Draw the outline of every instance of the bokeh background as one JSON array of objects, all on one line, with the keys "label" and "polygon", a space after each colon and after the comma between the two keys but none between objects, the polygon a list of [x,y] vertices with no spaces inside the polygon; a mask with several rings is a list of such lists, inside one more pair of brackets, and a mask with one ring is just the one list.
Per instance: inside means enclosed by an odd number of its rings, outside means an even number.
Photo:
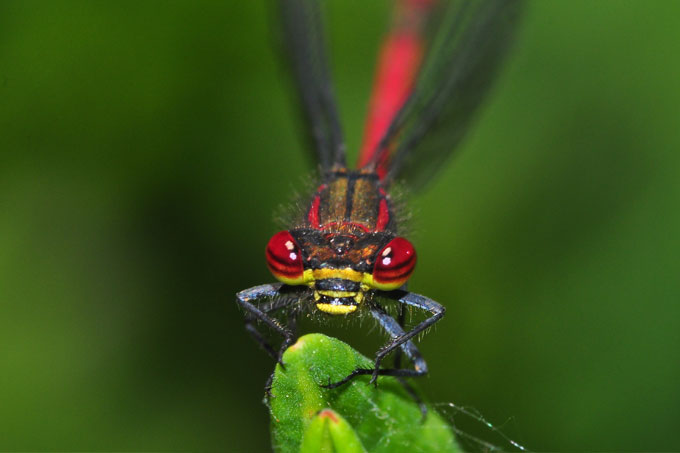
[{"label": "bokeh background", "polygon": [[[260,451],[269,449],[268,418],[261,391],[273,364],[246,336],[233,296],[238,290],[272,280],[264,264],[263,247],[276,228],[271,215],[311,173],[272,27],[271,1],[114,2],[5,0],[0,3],[0,450],[211,450]],[[419,265],[410,287],[447,305],[447,317],[420,342],[432,372],[421,384],[432,401],[473,407],[509,436],[534,450],[678,450],[680,405],[680,1],[541,1],[531,3],[516,49],[478,123],[459,153],[427,191],[412,198]],[[328,2],[334,74],[350,151],[358,147],[378,42],[387,17],[388,2],[336,1]],[[353,326],[347,335],[360,350],[372,354],[366,327]],[[492,441],[491,432],[473,420],[469,432]]]}]

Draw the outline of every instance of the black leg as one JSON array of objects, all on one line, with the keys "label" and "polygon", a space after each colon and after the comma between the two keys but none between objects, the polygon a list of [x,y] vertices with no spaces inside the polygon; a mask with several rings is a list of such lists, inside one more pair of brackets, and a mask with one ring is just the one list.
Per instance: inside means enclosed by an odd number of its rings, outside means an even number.
[{"label": "black leg", "polygon": [[[375,382],[379,374],[383,374],[380,369],[380,364],[383,358],[391,352],[400,347],[406,355],[412,362],[414,366],[414,370],[401,369],[391,370],[398,373],[393,375],[399,375],[399,372],[404,372],[403,376],[420,376],[428,373],[428,368],[426,363],[413,343],[411,339],[431,326],[444,316],[445,312],[445,307],[429,298],[418,294],[399,290],[390,293],[386,293],[387,296],[396,300],[400,303],[421,309],[431,313],[431,316],[420,323],[408,332],[404,332],[400,327],[398,335],[390,334],[394,336],[391,341],[378,351],[376,355],[375,366],[371,382]],[[385,319],[385,324],[381,323],[386,330],[390,331],[387,326],[391,324],[393,332],[397,332],[393,318],[388,316],[389,319]]]},{"label": "black leg", "polygon": [[[297,323],[298,309],[294,308],[291,313],[288,314],[287,319],[287,327],[290,332],[296,333],[297,329],[296,330]],[[265,385],[265,402],[268,406],[268,400],[274,396],[271,393],[272,385],[276,371],[275,369],[270,375]],[[288,347],[288,343],[284,341],[279,352],[279,356],[272,356],[276,359],[278,358],[279,363],[281,363],[280,358]],[[285,369],[285,364],[281,366]]]},{"label": "black leg", "polygon": [[[288,317],[288,324],[285,328],[279,320],[268,314],[284,308],[299,300],[299,294],[294,291],[290,293],[281,289],[286,285],[280,283],[257,286],[240,292],[236,296],[236,301],[246,312],[246,323],[245,328],[260,346],[273,358],[280,364],[284,366],[281,360],[283,353],[295,340],[294,323],[295,313]],[[257,329],[254,322],[258,320],[263,322],[270,328],[284,338],[277,353]],[[256,305],[251,302],[265,300],[265,303]]]},{"label": "black leg", "polygon": [[[405,305],[400,303],[398,306],[398,311],[399,309],[397,320],[399,326],[403,329],[405,325]],[[395,351],[394,358],[394,363],[393,367],[397,369],[401,368],[402,351],[401,347]]]},{"label": "black leg", "polygon": [[[409,395],[416,403],[419,407],[422,415],[422,420],[425,420],[427,413],[427,407],[410,383],[404,377],[396,377],[402,386]],[[404,304],[398,304],[398,314],[397,321],[400,327],[403,329],[405,325],[405,314],[406,312]],[[402,354],[402,348],[398,348],[394,354],[394,363],[393,368],[398,369],[402,368],[401,364]]]},{"label": "black leg", "polygon": [[[400,303],[428,311],[432,316],[423,321],[406,333],[396,320],[390,316],[377,304],[371,305],[371,313],[390,336],[392,340],[379,350],[376,356],[373,369],[356,369],[342,380],[325,386],[329,388],[336,388],[348,382],[355,377],[361,375],[372,375],[370,383],[375,383],[379,375],[402,377],[409,377],[422,376],[428,372],[427,364],[414,344],[411,339],[438,321],[445,314],[445,307],[430,299],[418,294],[400,290],[396,291],[379,293]],[[380,365],[385,356],[397,348],[401,349],[414,365],[414,369],[394,368],[381,370]]]}]

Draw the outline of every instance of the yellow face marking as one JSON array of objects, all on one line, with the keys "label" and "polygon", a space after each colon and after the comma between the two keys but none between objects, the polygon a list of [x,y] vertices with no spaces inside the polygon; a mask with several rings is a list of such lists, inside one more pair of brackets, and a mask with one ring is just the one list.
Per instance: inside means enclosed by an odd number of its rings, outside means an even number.
[{"label": "yellow face marking", "polygon": [[359,282],[363,280],[365,274],[354,270],[350,268],[338,269],[331,269],[326,268],[322,269],[316,269],[311,271],[314,280],[320,280],[332,278],[336,278],[348,280],[355,282]]},{"label": "yellow face marking", "polygon": [[312,270],[305,270],[301,276],[296,278],[289,278],[283,275],[278,274],[274,272],[273,273],[277,280],[281,281],[283,283],[290,285],[313,285],[314,278]]},{"label": "yellow face marking", "polygon": [[[397,289],[403,285],[408,279],[387,283],[380,283],[375,281],[372,274],[367,272],[363,273],[350,268],[338,269],[331,269],[325,268],[323,269],[308,269],[304,271],[301,277],[295,279],[291,279],[275,274],[276,278],[282,282],[291,285],[307,285],[313,288],[315,281],[331,278],[336,278],[348,280],[355,282],[361,282],[361,291],[366,291],[370,289],[376,289],[388,291]],[[333,297],[353,297],[358,293],[336,294],[327,294],[323,294]]]},{"label": "yellow face marking", "polygon": [[325,296],[336,298],[342,298],[355,297],[357,293],[357,292],[344,291],[324,290],[317,290],[318,294]]},{"label": "yellow face marking", "polygon": [[377,289],[381,290],[388,291],[394,290],[400,288],[409,279],[407,278],[401,280],[388,283],[382,283],[378,282],[373,279],[373,275],[369,273],[363,273],[361,283],[362,281],[362,290],[364,286],[373,289]]},{"label": "yellow face marking", "polygon": [[[316,306],[320,310],[330,314],[346,314],[354,312],[358,306],[363,301],[364,295],[362,291],[358,292],[336,291],[314,291],[314,299],[317,303]],[[319,303],[322,295],[325,296],[339,298],[352,298],[356,305],[339,305],[335,304]]]},{"label": "yellow face marking", "polygon": [[316,306],[318,309],[326,313],[334,315],[348,314],[356,311],[357,307],[356,305],[335,305],[323,303],[317,303]]}]

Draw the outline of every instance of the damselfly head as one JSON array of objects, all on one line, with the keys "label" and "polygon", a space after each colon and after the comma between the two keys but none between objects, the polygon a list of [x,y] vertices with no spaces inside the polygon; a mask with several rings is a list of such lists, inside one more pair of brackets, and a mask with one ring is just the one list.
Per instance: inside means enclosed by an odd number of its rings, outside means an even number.
[{"label": "damselfly head", "polygon": [[355,235],[344,232],[331,232],[302,228],[276,233],[270,240],[266,249],[267,264],[271,272],[278,280],[290,285],[308,285],[314,292],[314,298],[317,308],[330,314],[346,314],[355,311],[364,298],[366,292],[372,290],[388,291],[397,289],[404,285],[414,270],[416,259],[415,249],[408,240],[384,232]]}]

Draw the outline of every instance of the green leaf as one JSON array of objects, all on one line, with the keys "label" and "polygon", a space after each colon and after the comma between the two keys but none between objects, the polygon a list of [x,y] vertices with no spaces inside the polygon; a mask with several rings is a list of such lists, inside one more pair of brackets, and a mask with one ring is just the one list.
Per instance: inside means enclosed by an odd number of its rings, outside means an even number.
[{"label": "green leaf", "polygon": [[[461,452],[447,422],[432,408],[428,408],[427,418],[423,420],[418,405],[405,391],[400,383],[393,377],[379,377],[377,387],[368,383],[371,376],[362,376],[339,388],[330,390],[320,387],[329,382],[339,381],[357,367],[371,368],[374,363],[341,341],[321,334],[311,334],[302,337],[286,351],[283,357],[285,369],[277,365],[272,386],[270,403],[272,438],[275,451],[283,453],[305,451],[358,451],[344,448],[353,448],[352,439],[359,439],[356,447],[371,452],[407,451],[412,452]],[[331,426],[327,412],[321,417],[323,409],[331,409],[339,422]]]},{"label": "green leaf", "polygon": [[300,453],[316,453],[320,452],[339,453],[366,453],[356,433],[344,418],[331,409],[324,409],[314,417],[307,428],[303,437]]}]

